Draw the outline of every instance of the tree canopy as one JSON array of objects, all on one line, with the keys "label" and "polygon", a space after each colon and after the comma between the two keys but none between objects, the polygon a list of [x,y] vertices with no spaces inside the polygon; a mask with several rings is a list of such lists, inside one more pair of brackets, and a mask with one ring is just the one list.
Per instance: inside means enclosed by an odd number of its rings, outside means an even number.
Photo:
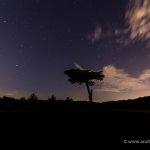
[{"label": "tree canopy", "polygon": [[86,83],[87,83],[91,86],[93,86],[95,84],[94,80],[101,80],[99,81],[103,80],[104,76],[102,71],[96,72],[88,70],[72,69],[70,70],[66,70],[65,73],[67,76],[68,74],[69,80],[72,84],[77,83],[81,85],[81,84]]}]

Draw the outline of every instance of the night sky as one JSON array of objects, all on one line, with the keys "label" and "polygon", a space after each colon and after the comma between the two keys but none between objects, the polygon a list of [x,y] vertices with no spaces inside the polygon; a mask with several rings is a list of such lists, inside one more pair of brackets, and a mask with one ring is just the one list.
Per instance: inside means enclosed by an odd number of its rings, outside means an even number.
[{"label": "night sky", "polygon": [[105,78],[103,82],[97,82],[94,87],[94,100],[99,102],[103,101],[133,98],[137,97],[150,95],[150,0],[0,0],[0,96],[9,96],[19,98],[24,96],[27,97],[32,93],[36,93],[39,98],[46,99],[53,94],[57,96],[60,99],[64,99],[69,96],[77,100],[85,100],[88,98],[85,86],[73,85],[69,84],[67,76],[63,73],[66,69],[70,69],[76,66],[80,66],[87,69],[96,70],[104,70]]}]

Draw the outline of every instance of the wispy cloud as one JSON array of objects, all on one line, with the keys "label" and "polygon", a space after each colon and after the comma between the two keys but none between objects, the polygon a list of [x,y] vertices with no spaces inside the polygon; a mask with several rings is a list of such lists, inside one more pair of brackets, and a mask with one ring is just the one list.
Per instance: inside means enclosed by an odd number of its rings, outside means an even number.
[{"label": "wispy cloud", "polygon": [[0,90],[0,96],[17,96],[19,93],[17,90]]},{"label": "wispy cloud", "polygon": [[6,96],[16,96],[16,93],[5,93]]},{"label": "wispy cloud", "polygon": [[92,33],[88,34],[88,39],[92,42],[90,43],[94,44],[100,40],[102,34],[102,30],[101,26],[97,25]]},{"label": "wispy cloud", "polygon": [[128,6],[124,14],[125,18],[124,22],[125,22],[123,26],[119,28],[118,27],[114,27],[105,31],[103,30],[101,26],[97,25],[97,26],[92,33],[88,35],[88,39],[94,44],[102,39],[105,40],[110,40],[112,41],[108,43],[113,43],[120,44],[124,46],[126,46],[132,43],[139,41],[146,41],[147,43],[146,47],[150,47],[150,0],[129,0]]},{"label": "wispy cloud", "polygon": [[141,41],[149,40],[150,43],[150,1],[148,0],[130,0],[130,3],[125,16],[126,16],[126,23],[131,33],[130,35],[130,39],[133,40],[143,40]]},{"label": "wispy cloud", "polygon": [[112,92],[116,93],[121,92],[134,92],[144,90],[148,90],[150,89],[150,85],[148,79],[150,79],[150,69],[148,69],[143,72],[137,77],[132,77],[122,69],[119,69],[112,65],[107,65],[109,66],[105,66],[103,69],[105,77],[99,89],[97,89],[97,91],[106,92]]},{"label": "wispy cloud", "polygon": [[130,38],[127,36],[129,32],[129,29],[127,28],[113,28],[109,29],[109,28],[105,31],[101,28],[103,27],[97,26],[95,30],[90,34],[88,34],[88,38],[92,44],[96,44],[95,43],[100,41],[101,40],[107,40],[107,44],[116,43],[116,44],[120,44],[124,46],[126,46],[130,44],[131,42]]},{"label": "wispy cloud", "polygon": [[139,77],[139,80],[146,81],[144,80],[150,79],[150,69],[145,70]]},{"label": "wispy cloud", "polygon": [[81,67],[79,64],[75,63],[74,64],[76,69],[83,70],[85,70],[85,68]]}]

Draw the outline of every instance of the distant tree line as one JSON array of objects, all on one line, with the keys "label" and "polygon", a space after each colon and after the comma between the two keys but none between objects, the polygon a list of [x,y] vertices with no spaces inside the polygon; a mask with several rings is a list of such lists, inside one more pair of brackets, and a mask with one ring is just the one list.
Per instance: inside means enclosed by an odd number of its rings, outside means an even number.
[{"label": "distant tree line", "polygon": [[[19,100],[23,101],[27,100],[30,101],[34,101],[32,102],[40,100],[36,94],[35,93],[31,93],[33,94],[30,94],[29,98],[26,99],[25,97],[21,97]],[[48,97],[47,101],[52,102],[54,102],[58,100],[56,96],[55,95],[51,95],[51,97]],[[3,98],[0,97],[0,100],[17,100],[15,98],[6,96],[1,97]],[[64,98],[64,101],[74,101],[72,98],[68,97],[67,96],[65,100]]]}]

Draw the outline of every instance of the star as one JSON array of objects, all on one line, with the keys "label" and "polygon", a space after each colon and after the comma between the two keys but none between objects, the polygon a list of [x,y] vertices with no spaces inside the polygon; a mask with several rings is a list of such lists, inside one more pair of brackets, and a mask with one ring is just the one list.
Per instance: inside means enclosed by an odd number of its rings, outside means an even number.
[{"label": "star", "polygon": [[82,36],[81,41],[84,41],[84,37],[83,38]]},{"label": "star", "polygon": [[7,20],[3,20],[3,23],[7,23]]},{"label": "star", "polygon": [[20,44],[20,47],[23,48],[24,46],[24,44]]},{"label": "star", "polygon": [[67,41],[72,42],[74,41],[71,39]]},{"label": "star", "polygon": [[32,47],[34,46],[29,46],[30,49],[34,48]]}]

